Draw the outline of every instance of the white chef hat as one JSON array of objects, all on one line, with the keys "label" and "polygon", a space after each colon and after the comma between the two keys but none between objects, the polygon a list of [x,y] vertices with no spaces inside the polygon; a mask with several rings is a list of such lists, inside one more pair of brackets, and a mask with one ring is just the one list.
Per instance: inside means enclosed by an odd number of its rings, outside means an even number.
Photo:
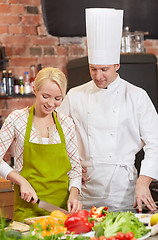
[{"label": "white chef hat", "polygon": [[123,10],[117,10],[109,8],[87,8],[86,11],[86,29],[87,37],[88,55],[88,59],[90,64],[108,65],[113,64],[118,64],[120,61],[120,54],[121,40],[122,34],[123,14]]}]

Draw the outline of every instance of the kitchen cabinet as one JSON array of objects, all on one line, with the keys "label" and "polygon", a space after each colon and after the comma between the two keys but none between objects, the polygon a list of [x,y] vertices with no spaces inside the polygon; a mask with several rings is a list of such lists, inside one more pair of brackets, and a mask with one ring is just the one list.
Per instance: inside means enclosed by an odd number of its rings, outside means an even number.
[{"label": "kitchen cabinet", "polygon": [[12,183],[8,180],[5,180],[5,179],[1,177],[0,180],[0,214],[2,214],[2,216],[10,219],[13,219],[14,211],[14,191],[12,187]]}]

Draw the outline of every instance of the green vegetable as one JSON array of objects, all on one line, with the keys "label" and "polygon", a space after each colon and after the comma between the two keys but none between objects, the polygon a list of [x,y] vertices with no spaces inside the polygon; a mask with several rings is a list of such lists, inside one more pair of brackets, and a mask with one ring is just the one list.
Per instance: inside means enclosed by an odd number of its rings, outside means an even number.
[{"label": "green vegetable", "polygon": [[139,221],[139,220],[135,215],[135,214],[129,211],[125,212],[108,212],[106,216],[103,220],[103,222],[96,224],[93,228],[94,231],[96,231],[96,237],[103,235],[106,237],[115,236],[117,232],[122,232],[125,234],[128,232],[133,232],[135,237],[136,238],[140,238],[150,231],[150,230],[147,229],[143,223]]}]

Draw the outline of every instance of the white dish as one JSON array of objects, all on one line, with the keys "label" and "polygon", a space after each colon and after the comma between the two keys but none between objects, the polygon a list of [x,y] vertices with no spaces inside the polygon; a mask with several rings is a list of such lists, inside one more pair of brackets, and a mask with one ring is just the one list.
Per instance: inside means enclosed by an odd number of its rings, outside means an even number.
[{"label": "white dish", "polygon": [[[73,234],[73,236],[74,238],[78,236],[79,235],[80,235],[92,238],[93,237],[95,236],[95,231],[90,231],[90,232],[78,234]],[[70,234],[66,234],[66,236],[68,235]]]},{"label": "white dish", "polygon": [[149,236],[150,238],[151,233],[149,231],[147,234],[142,237],[137,239],[138,240],[144,240],[148,238]]},{"label": "white dish", "polygon": [[139,213],[134,215],[142,222],[147,225],[150,225],[150,219],[152,215],[153,214],[143,214]]}]

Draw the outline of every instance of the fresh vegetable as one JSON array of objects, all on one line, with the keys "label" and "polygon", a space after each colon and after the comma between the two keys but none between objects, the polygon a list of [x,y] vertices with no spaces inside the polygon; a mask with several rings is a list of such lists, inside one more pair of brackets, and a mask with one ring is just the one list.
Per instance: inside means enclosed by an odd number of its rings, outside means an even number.
[{"label": "fresh vegetable", "polygon": [[157,224],[158,222],[158,213],[156,213],[152,215],[150,219],[150,225],[152,226]]},{"label": "fresh vegetable", "polygon": [[139,220],[134,214],[134,213],[128,211],[126,212],[108,212],[106,216],[101,223],[96,224],[93,228],[94,231],[96,231],[96,237],[103,235],[107,237],[114,236],[119,232],[123,232],[125,235],[127,232],[131,232],[134,234],[135,238],[140,238],[150,231],[151,230],[147,229],[143,223],[139,221]]},{"label": "fresh vegetable", "polygon": [[134,236],[133,232],[127,232],[125,235],[125,239],[128,240],[130,240],[134,238]]},{"label": "fresh vegetable", "polygon": [[60,223],[64,224],[66,219],[67,219],[67,215],[66,215],[62,212],[58,210],[56,210],[52,212],[51,211],[50,218],[53,218],[59,221],[59,223]]},{"label": "fresh vegetable", "polygon": [[[59,240],[63,239],[61,238],[64,234],[62,233],[50,235],[48,235],[48,231],[46,235],[41,238],[42,227],[38,230],[40,231],[35,234],[34,233],[34,228],[32,224],[30,232],[25,235],[24,235],[18,231],[14,230],[5,230],[4,225],[0,231],[0,240]],[[88,240],[91,238],[85,236],[79,235],[76,237],[75,237],[72,235],[68,236],[64,236],[64,239],[67,240]]]},{"label": "fresh vegetable", "polygon": [[34,224],[35,233],[41,233],[42,237],[46,236],[50,236],[54,234],[65,233],[67,232],[67,228],[64,225],[64,223],[67,218],[67,216],[63,213],[59,211],[54,211],[46,218],[42,218],[42,217],[36,220],[36,222]]},{"label": "fresh vegetable", "polygon": [[7,239],[14,240],[18,240],[22,239],[22,233],[18,232],[20,231],[12,230],[13,229],[9,230],[8,229],[5,233],[4,231],[0,233],[0,239],[7,240]]},{"label": "fresh vegetable", "polygon": [[72,232],[76,234],[85,233],[91,231],[91,230],[94,225],[94,223],[89,221],[90,213],[86,210],[79,210],[79,211],[71,215],[66,219],[65,224],[66,229],[67,227],[68,233],[72,233]]},{"label": "fresh vegetable", "polygon": [[100,236],[99,239],[100,240],[107,240],[109,239],[104,236]]},{"label": "fresh vegetable", "polygon": [[95,218],[99,218],[105,216],[106,216],[108,208],[106,207],[100,207],[98,208],[94,206],[91,208],[90,215],[91,217]]},{"label": "fresh vegetable", "polygon": [[117,232],[116,236],[115,237],[119,240],[124,240],[125,236],[126,235],[122,232]]}]

